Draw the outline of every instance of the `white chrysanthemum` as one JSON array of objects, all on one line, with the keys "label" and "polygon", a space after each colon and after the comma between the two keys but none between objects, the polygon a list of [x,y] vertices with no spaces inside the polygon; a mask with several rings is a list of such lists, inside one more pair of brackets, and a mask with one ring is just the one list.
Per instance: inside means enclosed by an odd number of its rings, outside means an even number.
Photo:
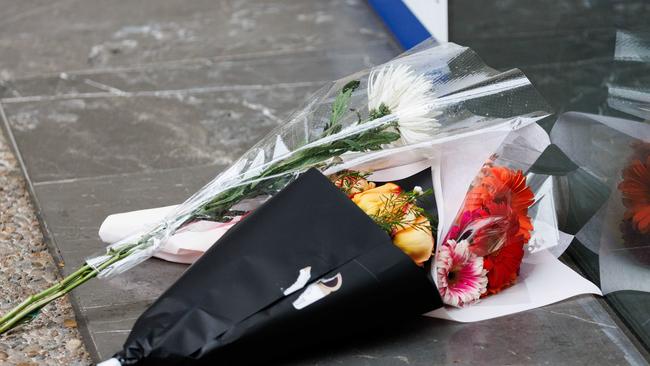
[{"label": "white chrysanthemum", "polygon": [[407,65],[402,64],[398,65],[391,64],[371,72],[368,81],[368,103],[369,111],[378,111],[382,104],[389,109],[390,113],[396,115],[402,143],[409,144],[425,141],[431,137],[440,125],[435,118],[439,114],[430,110],[435,97],[432,91],[432,83],[423,75],[417,74]]}]

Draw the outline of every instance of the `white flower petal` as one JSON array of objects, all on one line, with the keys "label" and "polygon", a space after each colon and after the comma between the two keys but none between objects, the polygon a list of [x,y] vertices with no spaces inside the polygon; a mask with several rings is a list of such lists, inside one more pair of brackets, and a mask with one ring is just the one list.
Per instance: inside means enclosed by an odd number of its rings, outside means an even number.
[{"label": "white flower petal", "polygon": [[397,119],[399,131],[401,135],[400,144],[410,144],[425,141],[431,137],[440,126],[435,117],[440,115],[440,112],[432,111],[433,102],[436,98],[432,90],[433,86],[431,81],[422,74],[416,74],[408,65],[402,64],[396,65],[390,64],[377,70],[372,71],[368,80],[368,104],[369,110],[378,109],[383,103]]}]

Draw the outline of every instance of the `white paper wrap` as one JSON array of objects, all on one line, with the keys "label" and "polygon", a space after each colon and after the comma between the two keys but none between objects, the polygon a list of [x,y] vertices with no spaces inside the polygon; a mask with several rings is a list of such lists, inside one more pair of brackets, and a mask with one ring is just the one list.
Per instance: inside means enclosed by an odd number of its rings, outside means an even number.
[{"label": "white paper wrap", "polygon": [[522,263],[520,277],[516,284],[495,295],[488,297],[473,305],[462,308],[445,307],[426,314],[428,316],[462,322],[474,322],[508,315],[544,306],[582,294],[601,294],[599,288],[591,282],[585,279],[560,261],[548,251],[543,251],[530,256]]},{"label": "white paper wrap", "polygon": [[[162,243],[160,248],[153,256],[172,262],[190,264],[197,260],[217,240],[241,219],[237,218],[228,223],[222,223],[207,221],[199,221],[191,224],[178,231]],[[154,224],[165,218],[177,206],[167,206],[165,207],[141,210],[111,215],[106,218],[100,227],[99,234],[101,240],[106,243],[112,243],[117,242]]]}]

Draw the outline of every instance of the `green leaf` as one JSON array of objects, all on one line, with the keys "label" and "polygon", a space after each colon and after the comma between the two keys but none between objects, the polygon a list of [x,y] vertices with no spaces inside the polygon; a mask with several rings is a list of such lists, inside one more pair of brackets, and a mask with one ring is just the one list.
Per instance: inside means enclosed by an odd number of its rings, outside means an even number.
[{"label": "green leaf", "polygon": [[389,108],[383,103],[381,103],[379,107],[375,109],[369,111],[369,121],[374,120],[385,116],[391,114],[391,112]]},{"label": "green leaf", "polygon": [[339,132],[342,127],[340,122],[348,108],[349,103],[353,92],[360,86],[360,80],[353,80],[346,84],[339,93],[332,104],[332,109],[329,122],[324,128],[323,137]]},{"label": "green leaf", "polygon": [[350,91],[352,92],[357,89],[360,85],[360,81],[358,80],[353,80],[349,82],[342,88],[342,92],[344,93],[348,91]]},{"label": "green leaf", "polygon": [[[335,158],[347,152],[359,152],[379,150],[382,146],[393,142],[400,138],[400,134],[391,130],[394,126],[393,122],[349,136],[345,139],[337,140],[299,151],[283,160],[271,165],[255,177],[257,182],[246,184],[228,189],[215,196],[211,200],[195,211],[187,222],[198,219],[203,219],[219,221],[238,202],[244,199],[275,193],[295,178],[295,174],[288,174],[301,172],[311,167],[323,168],[329,159]],[[343,127],[338,123],[329,130],[337,132]],[[345,93],[350,93],[352,89],[347,89]],[[267,177],[279,175],[273,179]]]}]

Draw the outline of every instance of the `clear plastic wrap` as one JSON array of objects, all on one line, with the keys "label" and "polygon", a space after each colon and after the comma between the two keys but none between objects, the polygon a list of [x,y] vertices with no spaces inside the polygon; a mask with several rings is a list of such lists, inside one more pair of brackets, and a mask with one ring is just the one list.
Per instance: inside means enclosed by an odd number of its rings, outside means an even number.
[{"label": "clear plastic wrap", "polygon": [[650,32],[628,31],[617,31],[616,46],[612,81],[608,83],[608,102],[609,107],[645,120],[650,120],[650,81],[648,77],[650,73]]},{"label": "clear plastic wrap", "polygon": [[[448,193],[442,188],[440,206],[453,207],[457,210],[450,225],[439,231],[439,239],[438,254],[448,244],[466,241],[470,252],[481,263],[487,271],[488,284],[483,295],[499,292],[515,283],[519,265],[526,251],[531,254],[559,245],[558,231],[552,192],[552,182],[548,176],[533,173],[525,174],[542,153],[548,144],[548,138],[542,129],[538,127],[509,134],[501,145],[483,164],[474,176],[459,205],[453,204]],[[507,255],[512,257],[512,263],[508,263],[511,278],[507,280],[499,278],[500,284],[492,284],[498,280],[492,277],[499,274],[499,268],[488,270],[486,261],[504,257],[508,251]],[[456,180],[445,170],[440,168],[440,175],[451,180]],[[438,283],[446,280],[434,269],[434,277]]]},{"label": "clear plastic wrap", "polygon": [[199,220],[227,221],[240,213],[244,204],[248,210],[282,189],[302,172],[314,167],[329,174],[348,168],[382,170],[431,159],[433,150],[440,151],[440,146],[451,146],[456,139],[492,133],[499,136],[528,125],[547,115],[545,103],[524,75],[518,69],[502,73],[488,67],[469,49],[452,43],[437,45],[429,41],[383,65],[360,72],[329,84],[319,91],[283,125],[264,138],[231,166],[177,208],[160,223],[109,246],[106,252],[88,259],[87,263],[99,272],[99,277],[107,277],[123,272],[152,256],[171,235],[189,223]]},{"label": "clear plastic wrap", "polygon": [[551,133],[552,140],[568,157],[575,165],[573,171],[565,176],[562,188],[559,192],[560,198],[565,204],[561,211],[566,223],[573,228],[580,243],[593,252],[601,288],[604,294],[622,290],[632,290],[650,292],[650,228],[648,220],[650,215],[650,128],[648,124],[623,119],[578,113],[566,113],[559,118]]},{"label": "clear plastic wrap", "polygon": [[[601,293],[597,287],[576,273],[557,259],[568,247],[574,237],[559,230],[555,192],[554,171],[543,165],[554,149],[546,132],[537,123],[509,133],[500,145],[480,144],[481,140],[463,140],[457,149],[445,150],[438,171],[439,184],[435,189],[438,207],[444,211],[440,218],[436,257],[431,272],[446,304],[455,306],[437,310],[427,315],[463,322],[483,320],[536,308],[584,293]],[[461,154],[460,148],[475,145],[481,146],[471,154]]]}]

